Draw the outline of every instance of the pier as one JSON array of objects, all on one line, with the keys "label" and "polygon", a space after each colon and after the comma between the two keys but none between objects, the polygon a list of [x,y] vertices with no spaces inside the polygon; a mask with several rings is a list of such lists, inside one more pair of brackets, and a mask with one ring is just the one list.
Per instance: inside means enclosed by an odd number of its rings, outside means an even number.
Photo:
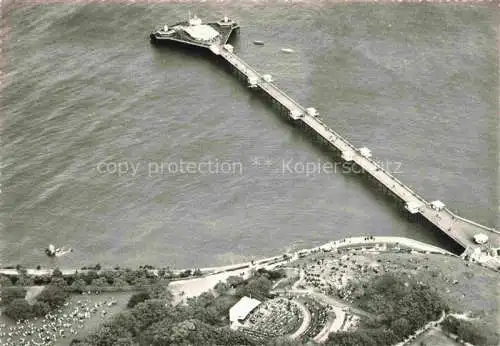
[{"label": "pier", "polygon": [[[205,46],[229,65],[232,70],[243,80],[247,82],[248,87],[262,92],[276,104],[280,107],[281,113],[285,114],[289,120],[311,131],[325,141],[330,148],[338,152],[345,163],[358,166],[369,179],[375,181],[384,191],[392,196],[403,205],[405,211],[411,219],[429,224],[436,230],[442,232],[465,249],[467,253],[479,252],[497,255],[496,248],[500,248],[500,232],[494,229],[457,215],[451,211],[440,200],[428,201],[381,166],[374,160],[368,148],[358,148],[327,125],[318,116],[316,108],[302,106],[275,85],[269,75],[262,75],[235,54],[233,46],[227,44],[231,31],[224,34],[223,39],[216,43]],[[480,243],[474,238],[479,235],[487,236],[487,240]],[[180,40],[189,45],[192,42]]]}]

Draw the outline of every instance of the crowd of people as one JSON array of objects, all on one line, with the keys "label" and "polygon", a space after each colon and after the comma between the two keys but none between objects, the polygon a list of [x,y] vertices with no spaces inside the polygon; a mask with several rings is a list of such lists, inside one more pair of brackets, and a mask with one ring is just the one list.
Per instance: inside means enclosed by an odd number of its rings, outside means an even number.
[{"label": "crowd of people", "polygon": [[46,346],[53,345],[56,341],[66,337],[74,337],[85,326],[85,322],[93,316],[100,313],[102,318],[106,317],[107,312],[106,308],[110,308],[116,304],[116,300],[104,300],[92,304],[91,299],[86,299],[76,301],[76,306],[71,307],[72,303],[67,303],[59,309],[40,318],[26,321],[17,321],[15,325],[0,324],[0,345],[5,346]]},{"label": "crowd of people", "polygon": [[306,341],[313,338],[323,329],[327,322],[328,318],[328,314],[331,309],[330,307],[317,301],[313,299],[305,299],[304,304],[309,311],[311,315],[311,321],[308,327],[303,336],[303,339]]},{"label": "crowd of people", "polygon": [[368,256],[365,256],[367,250],[377,252],[379,248],[374,248],[369,250],[357,249],[345,249],[338,253],[332,254],[332,256],[320,256],[314,261],[304,267],[304,278],[302,286],[307,287],[311,287],[327,295],[336,294],[344,295],[348,293],[344,291],[348,288],[348,284],[352,278],[359,277],[369,272],[379,273],[378,272],[384,271],[384,265],[377,262]]},{"label": "crowd of people", "polygon": [[297,330],[302,322],[303,316],[297,304],[291,299],[280,297],[266,301],[260,305],[258,309],[249,317],[246,327],[269,335],[278,336],[291,334],[296,330]]}]

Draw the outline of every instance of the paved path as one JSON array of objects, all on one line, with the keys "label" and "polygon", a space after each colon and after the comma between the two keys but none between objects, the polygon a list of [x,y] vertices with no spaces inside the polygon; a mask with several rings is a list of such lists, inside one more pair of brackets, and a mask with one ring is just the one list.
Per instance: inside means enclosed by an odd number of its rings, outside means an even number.
[{"label": "paved path", "polygon": [[425,332],[431,328],[443,322],[446,317],[446,315],[445,311],[441,311],[443,312],[438,320],[428,322],[425,326],[418,330],[411,336],[407,338],[403,341],[393,346],[402,346],[412,341],[418,336]]},{"label": "paved path", "polygon": [[331,329],[334,323],[337,318],[337,316],[335,313],[331,313],[329,317],[327,322],[323,328],[313,339],[316,343],[325,343],[331,331]]},{"label": "paved path", "polygon": [[292,334],[290,336],[291,339],[296,339],[302,336],[305,332],[309,326],[311,322],[311,315],[309,311],[302,302],[301,302],[294,300],[292,302],[298,306],[303,316],[303,320],[301,326]]},{"label": "paved path", "polygon": [[337,299],[315,291],[298,289],[286,290],[281,289],[273,291],[273,293],[286,294],[290,294],[298,296],[303,295],[307,295],[313,297],[317,300],[329,305],[337,307],[342,309],[347,309],[354,314],[371,318],[375,318],[376,316],[370,313],[355,307],[350,304]]}]

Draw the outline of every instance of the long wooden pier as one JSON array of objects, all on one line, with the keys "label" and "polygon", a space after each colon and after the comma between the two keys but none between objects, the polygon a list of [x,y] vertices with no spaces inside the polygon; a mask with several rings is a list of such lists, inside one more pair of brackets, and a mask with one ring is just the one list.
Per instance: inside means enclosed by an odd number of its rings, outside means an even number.
[{"label": "long wooden pier", "polygon": [[[248,82],[248,86],[262,91],[282,108],[290,119],[303,125],[326,141],[332,148],[338,151],[345,162],[359,166],[363,172],[373,179],[387,191],[404,204],[406,211],[417,219],[425,220],[459,244],[467,251],[473,249],[479,249],[483,252],[500,247],[500,232],[494,229],[459,216],[452,212],[440,201],[429,202],[381,166],[371,157],[371,153],[364,148],[357,148],[318,118],[315,108],[307,108],[302,106],[274,84],[266,75],[262,75],[233,52],[233,46],[224,43],[215,47],[206,47],[226,61],[232,68],[236,72]],[[480,233],[488,236],[488,241],[483,244],[478,244],[473,238]]]},{"label": "long wooden pier", "polygon": [[488,234],[490,246],[500,246],[500,233],[495,230],[459,216],[455,214],[445,207],[439,208],[419,195],[389,172],[382,167],[372,158],[364,154],[347,140],[325,124],[315,115],[310,114],[306,108],[300,105],[274,84],[265,80],[258,72],[231,51],[231,47],[223,46],[220,51],[220,55],[240,73],[244,75],[252,86],[260,89],[286,109],[290,117],[294,120],[302,122],[327,141],[342,154],[342,158],[348,162],[352,162],[362,168],[364,172],[370,175],[404,203],[409,213],[421,215],[428,221],[458,243],[465,248],[479,246],[474,240],[474,236],[481,233]]}]

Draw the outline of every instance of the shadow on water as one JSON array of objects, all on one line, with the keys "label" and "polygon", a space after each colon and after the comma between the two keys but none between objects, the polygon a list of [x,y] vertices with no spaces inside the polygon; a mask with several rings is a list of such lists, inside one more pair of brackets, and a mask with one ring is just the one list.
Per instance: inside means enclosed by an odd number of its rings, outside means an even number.
[{"label": "shadow on water", "polygon": [[[402,219],[413,224],[417,232],[421,232],[427,238],[432,239],[443,248],[451,252],[458,254],[462,253],[464,249],[451,238],[428,221],[424,219],[417,222],[410,217],[401,200],[384,190],[376,180],[369,178],[369,174],[362,174],[358,171],[354,171],[346,172],[342,170],[340,175],[349,180],[354,179],[368,191],[377,202],[384,202],[386,211],[391,213],[394,217]],[[338,167],[343,167],[344,162],[341,158],[341,153],[334,149],[329,143],[314,132],[310,130],[289,118],[287,114],[280,109],[280,107],[273,103],[267,95],[255,90],[250,90],[250,102],[258,102],[261,106],[278,115],[277,119],[282,124],[287,126],[292,132],[292,136],[296,137],[299,141],[308,143],[307,145],[322,158],[332,163]],[[209,49],[171,42],[153,44],[154,48],[160,55],[165,53],[178,55],[184,58],[201,58],[205,59],[219,68],[222,66],[224,71],[233,77],[236,73],[228,63],[219,57],[213,54]],[[227,42],[232,44],[237,45],[239,40],[238,35],[233,34]],[[239,77],[241,88],[246,88],[246,81]]]}]

